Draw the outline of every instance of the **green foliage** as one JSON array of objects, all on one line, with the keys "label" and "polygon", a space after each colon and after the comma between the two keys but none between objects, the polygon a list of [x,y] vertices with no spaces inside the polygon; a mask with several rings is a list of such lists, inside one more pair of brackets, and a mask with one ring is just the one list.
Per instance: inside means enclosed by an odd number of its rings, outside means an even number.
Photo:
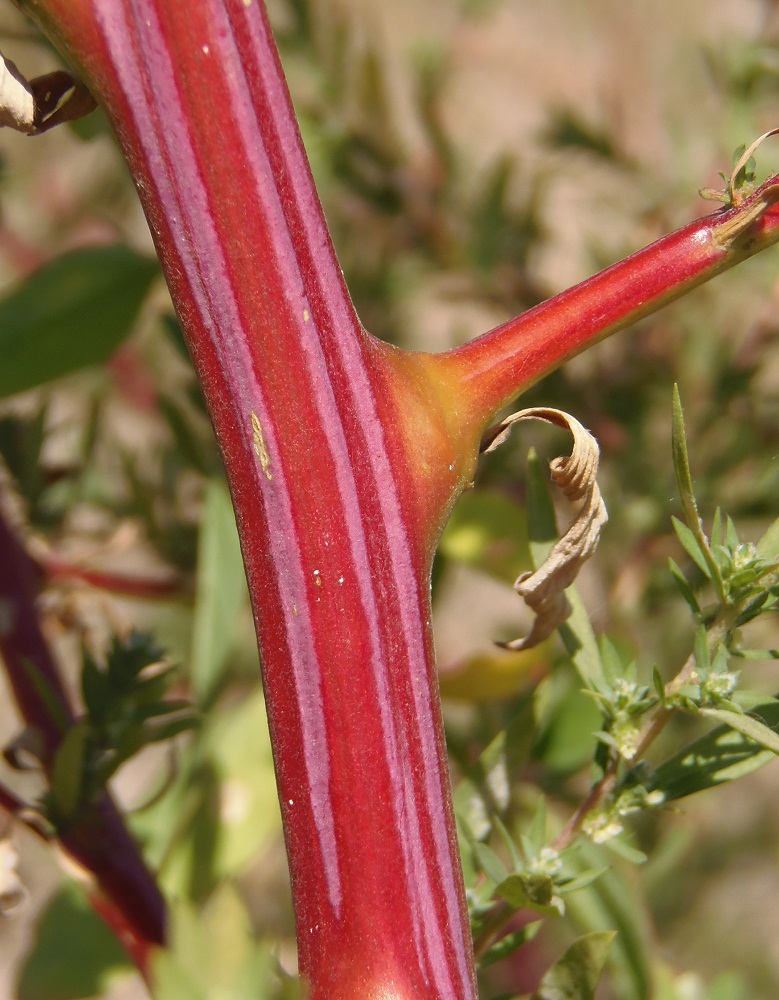
[{"label": "green foliage", "polygon": [[239,541],[228,490],[222,478],[209,482],[204,498],[198,545],[198,573],[190,670],[191,682],[199,703],[205,704],[214,696],[223,680],[230,653],[234,647],[237,616],[248,601]]},{"label": "green foliage", "polygon": [[[674,393],[673,454],[685,521],[674,521],[677,537],[699,578],[692,583],[674,561],[670,570],[693,620],[694,638],[690,655],[674,679],[664,682],[656,666],[647,680],[633,652],[604,635],[597,640],[580,600],[559,634],[567,657],[520,704],[521,736],[514,722],[489,744],[477,763],[470,765],[454,797],[466,866],[471,917],[481,968],[491,967],[528,943],[530,932],[509,929],[514,913],[528,910],[548,919],[574,921],[589,934],[613,928],[621,932],[608,960],[605,949],[590,968],[575,946],[567,952],[563,970],[554,965],[534,996],[591,997],[603,962],[624,985],[620,997],[649,997],[649,978],[637,915],[624,902],[626,890],[614,862],[601,863],[604,849],[632,865],[646,863],[647,855],[635,845],[627,829],[636,819],[669,801],[748,775],[779,753],[777,701],[741,685],[741,673],[730,666],[734,655],[743,663],[775,652],[749,650],[744,626],[777,609],[776,525],[772,525],[758,544],[743,543],[731,518],[716,512],[711,538],[705,533],[695,500],[679,396]],[[536,793],[532,820],[525,815],[529,789],[519,798],[506,763],[512,751],[514,775],[531,757],[554,774],[557,758],[544,732],[545,720],[582,719],[582,713],[549,694],[575,676],[598,713],[589,723],[592,786],[565,825],[553,800]],[[527,530],[533,565],[538,567],[556,538],[554,509],[534,451],[528,462]],[[722,724],[658,763],[648,763],[647,752],[672,717],[683,713]],[[571,771],[579,770],[586,760],[571,756]],[[554,834],[548,836],[548,807],[555,818]],[[530,719],[535,723],[535,735],[527,736]],[[579,737],[580,750],[589,744]]]},{"label": "green foliage", "polygon": [[238,894],[226,883],[213,894],[204,907],[198,910],[185,903],[173,904],[171,917],[170,946],[158,952],[152,962],[153,1000],[218,1000],[250,996],[255,1000],[266,1000],[273,995],[271,989],[273,962],[268,949],[258,945],[253,939],[248,913]]},{"label": "green foliage", "polygon": [[86,652],[84,656],[81,679],[85,715],[66,731],[54,757],[50,790],[45,801],[46,816],[58,830],[65,828],[77,818],[80,809],[92,803],[118,769],[147,745],[168,740],[196,724],[197,718],[187,700],[170,701],[164,698],[174,670],[161,661],[162,652],[147,634],[133,633],[126,641],[114,639],[103,664],[99,664]]},{"label": "green foliage", "polygon": [[211,708],[186,749],[177,758],[174,770],[163,785],[164,793],[133,819],[133,827],[147,845],[148,856],[167,891],[174,897],[200,904],[226,879],[239,877],[259,851],[268,850],[280,834],[280,817],[262,691],[256,688],[249,694],[244,692],[239,704],[219,703]]},{"label": "green foliage", "polygon": [[595,992],[614,934],[609,932],[592,932],[577,939],[543,977],[538,989],[533,995],[533,1000],[593,1000]]},{"label": "green foliage", "polygon": [[[650,781],[651,789],[661,791],[664,801],[671,801],[746,775],[774,759],[776,751],[770,748],[761,750],[759,742],[753,739],[729,719],[730,724],[717,727],[666,760],[652,771]],[[749,716],[735,716],[741,722],[749,721],[751,717],[762,724],[761,736],[766,728],[779,735],[779,702],[771,701],[752,710]]]},{"label": "green foliage", "polygon": [[80,887],[70,884],[54,896],[47,906],[38,926],[35,941],[22,969],[15,995],[19,1000],[78,1000],[97,995],[109,986],[112,979],[132,968],[127,954],[107,927],[91,908]]},{"label": "green foliage", "polygon": [[525,522],[525,510],[500,491],[480,490],[465,494],[458,503],[446,527],[440,543],[438,553],[440,558],[451,560],[462,565],[473,566],[511,585],[519,573],[531,566]]},{"label": "green foliage", "polygon": [[0,302],[0,352],[4,360],[0,370],[0,398],[12,395],[106,360],[131,331],[152,282],[160,274],[157,262],[118,244],[113,246],[72,251],[55,259],[34,273]]}]

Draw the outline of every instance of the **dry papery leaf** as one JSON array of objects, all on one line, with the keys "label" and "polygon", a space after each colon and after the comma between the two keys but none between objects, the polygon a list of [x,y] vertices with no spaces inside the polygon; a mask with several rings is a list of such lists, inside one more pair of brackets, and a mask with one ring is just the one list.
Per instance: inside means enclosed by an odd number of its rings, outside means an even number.
[{"label": "dry papery leaf", "polygon": [[29,135],[36,135],[44,132],[58,124],[85,116],[97,107],[96,102],[85,86],[61,69],[27,81],[12,61],[6,59],[0,52],[0,127],[6,126]]},{"label": "dry papery leaf", "polygon": [[554,458],[549,464],[553,480],[570,502],[580,504],[578,512],[567,531],[554,545],[546,559],[536,571],[523,573],[516,580],[514,588],[536,615],[530,634],[526,638],[499,644],[510,650],[530,649],[550,636],[569,616],[571,609],[564,592],[574,581],[582,565],[593,553],[599,540],[601,529],[609,518],[596,481],[599,459],[599,446],[590,432],[570,414],[552,408],[536,407],[520,411],[510,416],[487,432],[482,442],[481,452],[491,452],[506,440],[514,424],[527,420],[540,420],[568,430],[574,436],[571,455]]},{"label": "dry papery leaf", "polygon": [[31,135],[35,130],[35,103],[30,86],[13,62],[4,58],[0,52],[0,126],[7,126]]}]

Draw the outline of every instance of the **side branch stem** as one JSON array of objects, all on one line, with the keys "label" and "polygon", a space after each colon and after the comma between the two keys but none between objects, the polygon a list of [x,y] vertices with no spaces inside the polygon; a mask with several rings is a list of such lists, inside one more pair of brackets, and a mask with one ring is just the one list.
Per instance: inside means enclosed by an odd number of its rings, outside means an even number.
[{"label": "side branch stem", "polygon": [[603,271],[444,356],[448,364],[453,367],[476,418],[488,423],[496,412],[519,393],[586,348],[655,311],[704,282],[779,240],[779,185],[773,176],[739,205],[717,211],[670,234]]}]

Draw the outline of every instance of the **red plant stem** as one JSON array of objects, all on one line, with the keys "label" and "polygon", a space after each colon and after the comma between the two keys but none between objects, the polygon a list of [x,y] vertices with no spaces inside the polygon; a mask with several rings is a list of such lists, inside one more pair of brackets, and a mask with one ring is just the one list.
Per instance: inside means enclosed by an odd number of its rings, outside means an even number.
[{"label": "red plant stem", "polygon": [[474,996],[474,979],[432,658],[428,577],[433,543],[445,507],[467,474],[446,431],[448,415],[429,407],[441,394],[423,364],[401,367],[391,351],[364,333],[352,309],[324,224],[265,17],[259,3],[161,0],[46,3],[72,52],[108,109],[129,159],[205,392],[229,475],[257,622],[296,909],[300,967],[314,998],[466,998]]},{"label": "red plant stem", "polygon": [[53,553],[48,553],[42,560],[42,569],[51,581],[68,580],[80,581],[93,587],[108,591],[115,594],[144,599],[155,599],[168,598],[180,595],[185,588],[184,582],[178,576],[169,576],[154,578],[130,575],[73,563]]},{"label": "red plant stem", "polygon": [[[152,943],[145,937],[138,936],[135,928],[129,923],[123,908],[119,908],[101,888],[97,886],[89,890],[89,898],[94,910],[98,913],[123,945],[136,966],[144,977],[148,978],[148,969]],[[50,842],[52,838],[46,830],[42,819],[29,804],[10,789],[0,784],[0,808],[25,825],[28,830],[46,842]],[[87,837],[99,833],[99,843],[108,845],[109,839],[106,835],[114,832],[110,829],[91,830],[87,832]]]},{"label": "red plant stem", "polygon": [[772,177],[740,205],[719,211],[691,223],[564,292],[446,355],[462,385],[464,396],[479,414],[495,412],[517,395],[518,387],[527,388],[576,354],[629,325],[779,240],[779,215],[777,177]]},{"label": "red plant stem", "polygon": [[[682,231],[596,284],[598,279],[448,356],[401,355],[364,332],[349,301],[318,203],[264,12],[256,0],[32,0],[26,5],[58,40],[107,109],[130,164],[205,393],[230,481],[255,614],[293,886],[301,970],[313,1000],[463,1000],[474,995],[472,955],[465,917],[432,657],[428,582],[433,546],[449,507],[472,473],[480,431],[498,407],[564,358],[741,257],[732,245],[707,255],[694,231]],[[752,230],[774,234],[774,213],[767,209]]]},{"label": "red plant stem", "polygon": [[[41,630],[35,605],[39,577],[38,568],[8,526],[0,510],[0,652],[14,696],[25,723],[40,735],[44,770],[49,768],[65,727],[74,717],[60,675]],[[164,938],[164,903],[154,880],[145,865],[110,796],[106,793],[68,829],[59,832],[59,840],[66,853],[93,877],[96,889],[106,897],[107,905],[125,925],[125,938],[136,942],[135,955],[141,954],[142,945],[160,944]],[[10,792],[0,803],[5,807],[15,806]]]},{"label": "red plant stem", "polygon": [[[0,508],[0,650],[14,697],[25,723],[36,731],[41,741],[41,753],[45,761],[50,761],[60,741],[64,727],[74,718],[64,686],[41,631],[35,601],[41,582],[40,570],[8,526],[4,513]],[[51,694],[48,699],[41,693],[43,683]],[[41,682],[36,682],[35,671]]]},{"label": "red plant stem", "polygon": [[109,898],[98,893],[91,893],[90,902],[96,913],[100,916],[122,945],[149,986],[153,986],[150,975],[150,959],[153,951],[152,944],[145,938],[138,937],[127,923],[124,912],[115,905]]}]

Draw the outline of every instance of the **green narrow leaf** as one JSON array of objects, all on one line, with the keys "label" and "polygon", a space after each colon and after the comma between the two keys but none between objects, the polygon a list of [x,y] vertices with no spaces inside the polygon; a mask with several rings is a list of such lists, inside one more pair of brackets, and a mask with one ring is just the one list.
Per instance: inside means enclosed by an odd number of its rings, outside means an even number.
[{"label": "green narrow leaf", "polygon": [[700,616],[701,612],[700,606],[689,583],[677,563],[671,558],[668,559],[669,569],[678,588],[683,598],[690,608],[694,615]]},{"label": "green narrow leaf", "polygon": [[511,836],[511,835],[499,816],[495,815],[492,818],[495,828],[500,835],[507,847],[510,857],[514,869],[519,870],[523,867],[523,861]]},{"label": "green narrow leaf", "polygon": [[720,599],[724,599],[724,590],[719,570],[702,527],[693,488],[687,447],[683,412],[678,387],[675,383],[673,394],[672,452],[674,466],[687,526],[695,540],[707,567],[703,572],[715,583]]},{"label": "green narrow leaf", "polygon": [[539,798],[532,820],[528,828],[526,836],[533,853],[534,857],[538,855],[546,843],[547,818],[545,797],[542,794]]},{"label": "green narrow leaf", "polygon": [[694,643],[694,655],[696,666],[699,674],[707,672],[711,669],[711,663],[708,645],[708,635],[705,626],[701,625],[696,632]]},{"label": "green narrow leaf", "polygon": [[567,881],[557,884],[557,891],[560,895],[578,891],[589,886],[609,869],[605,867],[601,867],[581,874]]},{"label": "green narrow leaf", "polygon": [[100,669],[98,665],[90,655],[85,654],[83,660],[81,682],[82,695],[85,707],[92,722],[100,725],[104,720],[111,701],[111,695],[106,672]]},{"label": "green narrow leaf", "polygon": [[726,671],[729,664],[729,652],[725,644],[721,643],[717,648],[713,659],[711,663],[711,671],[714,673],[722,673]]},{"label": "green narrow leaf", "polygon": [[544,923],[542,919],[527,924],[518,930],[503,937],[485,953],[478,961],[478,965],[483,968],[509,957],[520,947],[534,938]]},{"label": "green narrow leaf", "polygon": [[636,865],[644,864],[647,860],[647,855],[633,846],[622,836],[618,836],[606,841],[604,845],[608,850],[629,862]]},{"label": "green narrow leaf", "polygon": [[601,635],[600,642],[601,660],[605,675],[609,682],[611,683],[624,676],[624,667],[620,656],[615,646],[606,635]]},{"label": "green narrow leaf", "polygon": [[202,442],[197,434],[193,433],[193,427],[178,404],[165,396],[158,396],[157,403],[173,436],[176,448],[181,455],[193,468],[204,476],[209,476],[213,471],[214,465]]},{"label": "green narrow leaf", "polygon": [[83,787],[86,755],[89,732],[87,723],[83,721],[75,724],[67,731],[55,754],[52,775],[52,792],[56,809],[55,820],[66,821],[71,818],[81,801],[84,791]]},{"label": "green narrow leaf", "polygon": [[182,733],[193,729],[201,719],[195,712],[186,711],[172,717],[144,725],[143,730],[143,745],[169,740]]},{"label": "green narrow leaf", "polygon": [[237,614],[245,600],[246,584],[240,548],[233,510],[227,486],[220,478],[210,481],[205,494],[198,551],[198,566],[191,661],[190,666],[192,684],[200,704],[206,703],[217,690],[230,653],[236,641]]},{"label": "green narrow leaf", "polygon": [[67,709],[57,692],[43,673],[31,659],[24,657],[21,662],[22,668],[33,685],[37,694],[43,702],[50,717],[60,731],[64,732],[70,723]]},{"label": "green narrow leaf", "polygon": [[559,912],[552,904],[554,889],[553,879],[548,875],[543,875],[523,872],[510,874],[499,882],[495,888],[494,895],[503,899],[515,910],[529,909],[549,915]]},{"label": "green narrow leaf", "polygon": [[760,718],[763,709],[775,704],[779,704],[779,700],[766,695],[762,692],[752,691],[745,689],[738,689],[731,695],[731,699],[744,713],[756,713]]},{"label": "green narrow leaf", "polygon": [[729,726],[750,739],[775,755],[779,755],[779,734],[754,717],[723,709],[706,707],[699,710],[701,714],[717,720]]},{"label": "green narrow leaf", "polygon": [[707,578],[711,578],[711,572],[705,556],[695,535],[686,525],[675,517],[671,517],[672,524],[679,540],[682,546],[693,561]]},{"label": "green narrow leaf", "polygon": [[732,650],[730,655],[743,659],[762,660],[779,659],[779,649],[751,649],[749,650]]},{"label": "green narrow leaf", "polygon": [[686,520],[691,529],[695,530],[693,526],[700,523],[692,482],[686,439],[684,419],[678,386],[674,384],[673,392],[672,453],[674,467],[683,508]]},{"label": "green narrow leaf", "polygon": [[725,535],[725,541],[728,547],[735,551],[741,543],[733,520],[728,514],[725,519],[725,524],[726,528]]},{"label": "green narrow leaf", "polygon": [[485,844],[474,841],[472,847],[476,860],[484,874],[494,882],[501,883],[506,879],[507,871],[503,863],[494,851]]},{"label": "green narrow leaf", "polygon": [[533,996],[533,1000],[594,1000],[595,993],[615,932],[611,931],[599,931],[586,934],[577,939],[545,974],[537,991]]},{"label": "green narrow leaf", "polygon": [[712,524],[711,539],[711,545],[713,549],[723,544],[723,517],[721,509],[718,507],[715,512]]},{"label": "green narrow leaf", "polygon": [[779,518],[777,518],[769,527],[757,544],[757,555],[762,559],[769,562],[773,562],[779,560]]},{"label": "green narrow leaf", "polygon": [[131,331],[150,286],[159,271],[157,261],[118,244],[112,246],[71,251],[46,264],[0,301],[0,355],[4,358],[0,369],[0,398],[15,394],[107,359]]},{"label": "green narrow leaf", "polygon": [[[656,768],[652,775],[650,790],[660,790],[668,802],[747,775],[775,758],[775,754],[730,725],[722,725],[700,738]],[[771,701],[752,709],[750,717],[732,713],[737,719],[754,718],[776,735],[779,731],[779,702]]]},{"label": "green narrow leaf", "polygon": [[761,593],[742,610],[736,621],[736,627],[739,628],[761,615],[777,611],[777,603],[773,596],[772,591]]},{"label": "green narrow leaf", "polygon": [[589,688],[603,683],[605,679],[598,643],[586,609],[577,587],[573,585],[566,590],[566,596],[572,608],[571,614],[558,631],[565,647],[571,657],[580,677]]}]

